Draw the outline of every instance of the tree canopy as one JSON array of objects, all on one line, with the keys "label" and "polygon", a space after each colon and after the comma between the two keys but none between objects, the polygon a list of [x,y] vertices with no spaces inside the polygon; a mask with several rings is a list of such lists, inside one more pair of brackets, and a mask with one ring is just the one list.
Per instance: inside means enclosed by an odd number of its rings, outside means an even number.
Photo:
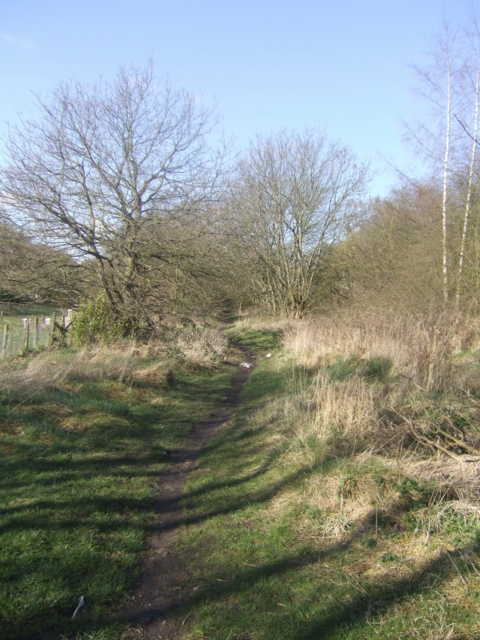
[{"label": "tree canopy", "polygon": [[33,234],[78,259],[90,260],[100,286],[114,316],[143,312],[147,318],[150,311],[146,305],[152,272],[158,266],[171,261],[179,249],[172,237],[178,239],[180,229],[199,228],[207,211],[218,198],[223,165],[223,155],[210,149],[208,137],[216,123],[213,111],[198,105],[193,95],[181,90],[173,90],[167,81],[157,81],[150,64],[145,70],[121,68],[113,83],[102,82],[90,87],[73,82],[60,85],[48,101],[37,98],[40,116],[37,120],[24,120],[10,131],[6,144],[8,161],[0,177],[1,196],[9,212]]}]

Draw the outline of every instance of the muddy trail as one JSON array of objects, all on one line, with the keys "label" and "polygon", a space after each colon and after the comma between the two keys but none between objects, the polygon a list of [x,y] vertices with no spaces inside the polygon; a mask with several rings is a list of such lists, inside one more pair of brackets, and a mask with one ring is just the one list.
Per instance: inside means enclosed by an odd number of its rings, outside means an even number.
[{"label": "muddy trail", "polygon": [[251,366],[240,368],[222,404],[211,417],[197,425],[186,441],[184,449],[171,455],[171,459],[160,480],[162,493],[157,503],[158,521],[153,529],[149,544],[151,552],[144,561],[142,579],[133,596],[131,604],[124,614],[136,633],[133,637],[140,637],[149,640],[181,638],[182,621],[176,620],[172,614],[181,606],[183,597],[190,594],[184,592],[183,586],[188,577],[188,560],[183,552],[181,560],[172,549],[179,532],[179,527],[187,522],[182,513],[181,501],[189,472],[196,468],[198,456],[204,447],[217,436],[220,428],[235,412],[241,400],[241,390],[251,374],[255,364],[255,355],[247,346],[231,342],[242,353],[244,362]]}]

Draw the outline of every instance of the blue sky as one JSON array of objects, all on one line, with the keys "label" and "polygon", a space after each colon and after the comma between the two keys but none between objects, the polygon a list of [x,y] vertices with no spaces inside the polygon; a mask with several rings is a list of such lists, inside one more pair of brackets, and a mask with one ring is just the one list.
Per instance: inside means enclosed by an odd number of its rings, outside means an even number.
[{"label": "blue sky", "polygon": [[[402,120],[409,120],[421,108],[409,89],[413,81],[409,64],[422,64],[430,35],[444,16],[463,23],[480,0],[295,0],[246,0],[239,2],[212,0],[32,0],[0,0],[0,135],[6,131],[6,121],[17,122],[17,112],[34,115],[32,91],[46,97],[59,82],[74,77],[85,84],[102,76],[110,80],[121,65],[143,66],[153,57],[158,75],[168,74],[173,84],[195,93],[210,105],[215,99],[227,136],[234,136],[239,149],[246,147],[256,132],[267,134],[285,127],[298,129],[307,126],[325,127],[329,136],[350,146],[361,159],[371,158],[375,167],[381,168],[380,155],[389,156],[401,166],[409,160],[402,142]],[[381,193],[394,179],[386,174],[380,174],[373,188]]]}]

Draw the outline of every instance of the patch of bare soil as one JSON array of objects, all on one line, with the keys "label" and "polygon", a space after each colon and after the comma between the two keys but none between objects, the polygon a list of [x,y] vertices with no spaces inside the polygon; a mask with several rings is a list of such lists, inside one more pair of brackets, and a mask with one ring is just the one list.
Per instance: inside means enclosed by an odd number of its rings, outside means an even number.
[{"label": "patch of bare soil", "polygon": [[162,477],[162,495],[157,504],[159,520],[154,529],[150,542],[151,552],[144,562],[144,570],[142,579],[132,599],[132,603],[125,613],[135,632],[135,636],[151,640],[181,638],[181,624],[170,615],[178,608],[182,601],[183,587],[188,577],[188,560],[183,553],[181,561],[171,552],[171,548],[178,534],[178,529],[184,521],[180,504],[188,473],[196,467],[199,454],[204,447],[217,435],[220,428],[234,413],[240,401],[242,387],[248,379],[253,369],[255,356],[250,350],[242,345],[235,344],[244,353],[244,362],[250,364],[250,368],[242,367],[226,395],[226,399],[223,404],[212,417],[200,423],[187,439],[185,448],[180,452],[171,455],[171,460]]}]

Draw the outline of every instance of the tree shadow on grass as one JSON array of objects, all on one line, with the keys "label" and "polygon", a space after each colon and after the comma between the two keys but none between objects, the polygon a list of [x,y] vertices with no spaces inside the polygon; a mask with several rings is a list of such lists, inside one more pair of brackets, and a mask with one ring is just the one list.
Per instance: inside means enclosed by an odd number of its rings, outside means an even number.
[{"label": "tree shadow on grass", "polygon": [[[53,539],[65,537],[70,533],[79,534],[88,542],[89,536],[93,536],[92,540],[104,534],[131,534],[136,531],[143,537],[150,528],[150,523],[137,518],[138,514],[151,511],[154,503],[159,514],[170,511],[175,517],[155,526],[154,531],[158,532],[182,526],[194,525],[219,516],[229,516],[249,507],[264,504],[291,484],[296,484],[305,474],[316,472],[315,468],[301,468],[275,482],[269,482],[266,486],[234,495],[219,507],[218,501],[208,501],[208,495],[226,489],[240,488],[265,475],[270,467],[266,464],[240,478],[211,482],[204,486],[186,493],[182,501],[203,499],[202,510],[190,515],[183,513],[183,503],[158,500],[153,490],[150,497],[132,499],[120,496],[100,496],[78,497],[73,494],[71,500],[41,499],[31,501],[27,504],[17,504],[2,508],[0,512],[4,519],[2,532],[7,535],[14,532],[24,535],[31,531],[34,539],[43,545],[43,551],[25,557],[19,556],[0,564],[0,573],[8,573],[11,586],[27,571],[34,572],[40,582],[51,574],[53,580],[78,581],[75,572],[75,552],[59,559],[57,549],[52,560],[48,559],[50,543],[44,543],[53,534]],[[96,564],[101,565],[101,573],[123,572],[122,564],[110,557],[111,549],[100,545],[97,551],[79,550],[87,559],[78,565],[83,572],[89,566],[89,581],[98,582],[99,570]],[[118,464],[129,465],[125,471],[131,475],[137,465],[139,475],[147,475],[146,466],[157,463],[156,458],[146,457],[138,459],[123,458],[110,460],[104,457],[99,461],[94,459],[94,469],[89,473],[111,473],[110,464],[115,470]],[[71,624],[65,619],[64,623],[55,623],[64,633],[69,629],[89,631],[120,622],[120,618],[102,622],[86,616]],[[266,570],[271,572],[293,565],[291,559],[282,559]],[[52,616],[61,617],[67,606],[62,599],[52,608]],[[6,637],[17,638],[21,624],[17,623],[12,634]],[[35,638],[35,630],[30,626],[30,635],[24,637]],[[257,573],[262,574],[262,569],[246,579],[252,581]],[[84,471],[85,460],[78,465]],[[43,629],[41,619],[36,628]],[[57,565],[52,574],[52,563]]]},{"label": "tree shadow on grass", "polygon": [[[0,461],[0,488],[2,493],[0,515],[0,636],[17,640],[24,639],[71,637],[83,629],[98,630],[106,628],[102,620],[108,605],[118,608],[125,593],[131,589],[139,569],[138,558],[152,525],[164,464],[171,458],[163,443],[167,442],[170,450],[180,445],[199,414],[204,417],[213,399],[221,393],[222,386],[213,373],[210,381],[181,379],[170,393],[166,405],[150,403],[157,389],[144,384],[145,396],[131,398],[127,387],[123,402],[109,400],[108,391],[83,385],[82,392],[68,392],[55,388],[17,403],[8,402],[3,408],[12,429],[2,434]],[[75,416],[79,423],[86,421],[98,411],[102,421],[77,430],[56,426],[66,417]],[[81,594],[85,596],[85,607],[72,622],[71,616]],[[47,421],[49,408],[59,411],[56,421]]]},{"label": "tree shadow on grass", "polygon": [[[79,459],[69,458],[57,459],[27,458],[4,464],[1,469],[0,482],[2,489],[16,489],[31,486],[37,487],[54,485],[75,480],[84,482],[90,478],[102,476],[129,477],[153,476],[159,478],[158,468],[150,471],[148,467],[157,466],[161,463],[168,461],[168,454],[165,450],[161,450],[153,456],[95,456],[83,456]],[[19,479],[12,479],[20,472],[29,476],[23,480]],[[0,514],[6,512],[0,508]]]},{"label": "tree shadow on grass", "polygon": [[[319,574],[319,587],[303,602],[295,602],[295,607],[286,614],[278,611],[278,588],[273,587],[269,596],[268,589],[274,579],[288,583],[293,574],[328,560],[332,564],[346,554],[349,546],[355,541],[360,542],[367,534],[360,532],[350,537],[348,541],[335,544],[322,551],[283,556],[276,560],[243,570],[234,570],[234,577],[227,580],[209,579],[184,597],[173,601],[167,606],[144,608],[132,622],[151,624],[163,619],[180,621],[193,614],[200,608],[206,606],[215,612],[215,631],[215,635],[205,637],[219,637],[228,630],[234,638],[246,637],[273,638],[295,640],[313,640],[336,637],[340,631],[347,632],[386,613],[391,607],[408,597],[422,593],[431,582],[432,574],[436,579],[436,589],[459,569],[454,567],[446,551],[425,563],[411,577],[377,578],[363,581],[356,594],[352,596],[352,587],[345,589],[341,597],[332,600],[329,582],[323,585]],[[259,600],[259,587],[264,589],[263,596],[276,611],[264,612],[260,621],[257,614],[250,614],[246,611],[236,618],[237,629],[233,624],[230,615],[232,607],[241,611],[248,600],[262,608],[263,603]],[[318,606],[312,610],[312,598],[318,598]],[[464,548],[456,550],[461,555]]]}]

